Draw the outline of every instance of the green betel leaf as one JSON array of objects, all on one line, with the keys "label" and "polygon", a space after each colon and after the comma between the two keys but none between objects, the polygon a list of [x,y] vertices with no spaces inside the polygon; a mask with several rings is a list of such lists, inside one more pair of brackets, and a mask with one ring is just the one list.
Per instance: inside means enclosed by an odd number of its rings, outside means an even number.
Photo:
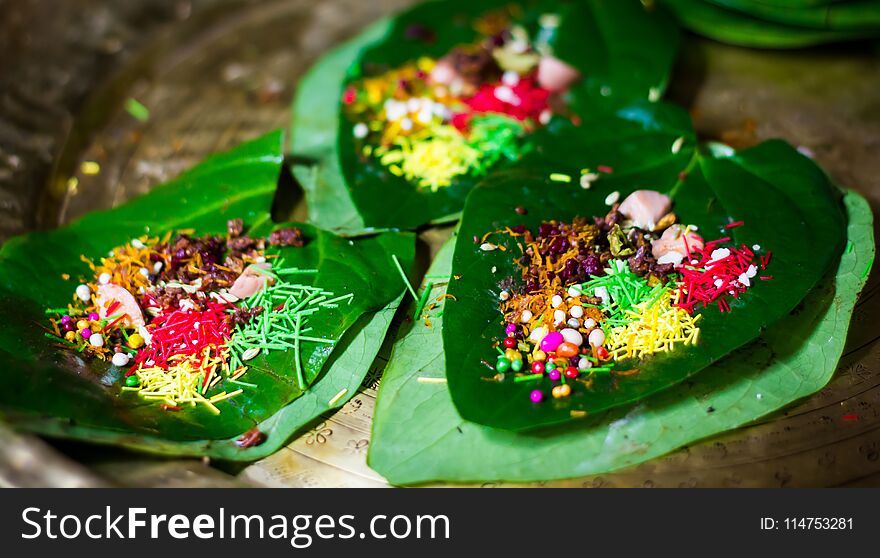
[{"label": "green betel leaf", "polygon": [[[122,445],[167,454],[212,455],[229,459],[252,459],[281,445],[295,430],[325,410],[347,401],[367,371],[404,289],[393,260],[395,255],[407,269],[414,258],[414,237],[407,233],[383,234],[352,241],[305,224],[296,224],[307,238],[305,247],[267,248],[267,255],[277,254],[289,266],[318,271],[297,277],[297,282],[340,295],[354,293],[350,301],[324,307],[309,322],[308,340],[301,341],[299,353],[306,389],[302,392],[296,373],[295,350],[263,351],[248,362],[249,371],[240,379],[248,385],[238,397],[217,403],[222,412],[216,416],[202,406],[170,412],[121,389],[125,367],[116,367],[52,344],[44,335],[48,322],[43,309],[63,307],[71,301],[75,287],[92,272],[79,257],[100,258],[113,248],[147,233],[157,236],[182,229],[193,229],[195,235],[225,234],[227,220],[241,218],[255,236],[293,224],[273,224],[269,213],[281,169],[283,135],[278,131],[211,158],[175,180],[117,208],[88,215],[66,227],[16,238],[0,248],[0,316],[11,325],[0,333],[1,382],[0,409],[5,420],[18,427],[49,435]],[[269,437],[263,444],[242,452],[235,444],[235,438],[255,427],[267,428]],[[223,390],[233,391],[239,387],[222,381]]]},{"label": "green betel leaf", "polygon": [[[310,222],[347,235],[375,229],[407,229],[457,218],[469,190],[491,168],[499,168],[542,140],[525,133],[517,147],[505,142],[521,133],[522,123],[499,115],[485,125],[492,140],[480,140],[481,158],[490,150],[498,160],[478,171],[456,175],[449,185],[436,188],[420,187],[372,154],[367,155],[355,133],[356,122],[346,112],[344,97],[352,84],[427,56],[438,59],[457,46],[475,42],[481,36],[474,26],[476,19],[499,9],[515,7],[512,22],[521,22],[533,37],[542,36],[554,56],[580,71],[583,76],[564,94],[565,112],[584,118],[640,100],[658,100],[665,89],[679,40],[678,31],[664,11],[644,8],[638,1],[605,2],[596,0],[569,2],[491,0],[487,2],[426,2],[392,19],[378,22],[356,38],[324,56],[301,81],[293,106],[292,151],[298,157],[292,171],[306,189]],[[538,32],[542,14],[555,15],[554,23]],[[501,140],[498,133],[506,126],[510,133]],[[436,164],[446,164],[452,159],[443,155]],[[475,132],[467,141],[479,141]]]},{"label": "green betel leaf", "polygon": [[[518,431],[567,422],[584,412],[592,414],[636,401],[677,384],[760,335],[763,330],[791,311],[837,260],[845,242],[845,220],[838,192],[821,169],[786,143],[773,140],[739,153],[716,148],[716,155],[695,153],[691,136],[675,142],[673,132],[642,114],[642,120],[631,121],[631,111],[621,112],[622,121],[573,129],[568,137],[560,136],[559,145],[545,141],[545,157],[558,163],[539,165],[540,153],[519,168],[495,174],[474,190],[467,200],[459,232],[463,239],[483,238],[486,233],[524,225],[534,232],[542,222],[603,215],[607,212],[606,197],[616,191],[621,200],[636,190],[650,189],[666,193],[673,199],[673,209],[681,223],[695,225],[706,241],[729,237],[732,246],[761,246],[772,253],[771,281],[759,281],[739,298],[730,300],[730,313],[713,306],[699,309],[699,342],[628,363],[639,372],[622,378],[614,374],[596,374],[591,387],[573,381],[571,397],[534,404],[528,398],[534,388],[548,391],[554,384],[546,376],[539,381],[517,382],[510,377],[494,382],[495,371],[485,365],[498,359],[494,346],[503,339],[504,322],[498,309],[501,281],[514,276],[521,286],[519,269],[513,261],[520,253],[517,238],[495,233],[490,240],[506,249],[486,251],[480,242],[457,243],[449,292],[458,301],[447,304],[443,331],[450,391],[460,414],[467,420],[492,427]],[[605,160],[593,160],[594,152],[584,146],[582,157],[568,155],[573,147],[604,140],[610,145],[621,145],[617,138],[634,132],[633,128],[643,130],[642,145],[603,154]],[[579,176],[580,165],[594,169],[599,162],[614,169],[594,182],[590,189],[582,189],[577,183],[553,182],[551,174]],[[729,229],[724,225],[741,221],[746,225]],[[688,167],[686,175],[679,181],[679,172]],[[678,154],[668,146],[678,145]],[[515,208],[528,210],[523,216]]]},{"label": "green betel leaf", "polygon": [[[489,428],[465,420],[458,414],[446,385],[436,382],[447,374],[441,332],[444,317],[439,310],[430,315],[431,327],[417,322],[397,340],[379,391],[368,463],[393,484],[412,484],[433,481],[536,481],[601,474],[656,458],[678,447],[747,424],[819,390],[831,379],[843,350],[852,311],[875,258],[871,209],[863,198],[851,191],[844,198],[848,216],[848,246],[837,265],[806,298],[797,313],[784,317],[765,332],[760,339],[701,372],[687,385],[676,386],[636,404],[592,416],[548,434],[517,433]],[[429,274],[440,276],[450,274],[453,246],[450,241],[435,261]],[[445,286],[441,285],[433,290],[432,297],[444,296]],[[469,239],[459,236],[459,242],[468,243]],[[433,383],[418,378],[433,378]]]},{"label": "green betel leaf", "polygon": [[767,3],[762,0],[707,0],[711,3],[756,18],[791,26],[840,31],[851,31],[880,32],[880,4],[873,0],[860,0],[832,3],[822,5],[795,7],[782,7]]},{"label": "green betel leaf", "polygon": [[[813,13],[828,9],[824,25],[810,25],[820,21],[822,16],[807,15],[803,8],[773,7],[765,6],[760,11],[752,8],[728,9],[705,0],[663,0],[663,4],[670,8],[683,26],[694,32],[719,41],[740,46],[763,48],[799,48],[822,44],[848,41],[877,35],[876,13],[873,7],[853,6],[853,13],[843,7],[827,6],[823,8],[812,8]],[[859,21],[858,11],[866,11],[866,16]]]}]

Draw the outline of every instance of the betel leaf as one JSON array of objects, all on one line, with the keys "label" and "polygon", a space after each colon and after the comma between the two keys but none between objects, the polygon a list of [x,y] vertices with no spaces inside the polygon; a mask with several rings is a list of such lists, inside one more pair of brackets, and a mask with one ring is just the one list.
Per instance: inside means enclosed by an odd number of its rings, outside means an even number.
[{"label": "betel leaf", "polygon": [[[739,11],[726,9],[703,0],[663,0],[663,4],[671,9],[682,25],[692,31],[718,41],[741,46],[764,48],[798,48],[865,38],[876,34],[876,30],[867,30],[850,27],[845,24],[826,28],[814,28],[792,25],[755,17]],[[780,8],[779,10],[796,11],[796,8]]]},{"label": "betel leaf", "polygon": [[794,8],[769,5],[762,0],[706,0],[710,3],[757,18],[786,25],[841,31],[880,31],[880,4],[874,0],[858,0],[815,6],[809,6]]},{"label": "betel leaf", "polygon": [[[545,384],[487,381],[494,373],[481,362],[495,362],[493,342],[503,336],[503,325],[498,308],[499,280],[520,275],[512,260],[520,251],[515,241],[498,234],[491,241],[505,244],[508,250],[482,251],[480,243],[464,242],[457,244],[453,267],[455,279],[448,289],[459,301],[448,305],[444,334],[450,391],[461,415],[469,421],[509,430],[525,430],[574,420],[572,411],[594,413],[635,401],[674,385],[757,337],[765,328],[792,310],[820,279],[840,254],[845,236],[845,220],[838,192],[821,169],[783,141],[770,141],[742,152],[690,153],[691,167],[683,179],[677,180],[679,168],[659,175],[655,169],[671,156],[669,150],[622,151],[609,163],[616,171],[598,180],[590,190],[549,180],[553,171],[576,176],[581,165],[596,168],[591,156],[568,158],[565,145],[545,144],[546,154],[538,154],[553,164],[524,161],[523,168],[498,173],[485,181],[469,196],[460,227],[461,237],[470,239],[504,227],[525,225],[533,230],[543,221],[604,215],[608,208],[604,201],[610,192],[619,192],[621,200],[634,190],[648,188],[668,193],[681,223],[696,225],[707,241],[728,236],[735,245],[759,245],[772,252],[772,281],[760,281],[731,304],[732,311],[724,314],[715,306],[701,310],[699,343],[633,363],[640,373],[623,378],[612,375],[597,375],[590,389],[575,383],[571,397],[535,405],[528,399],[531,389],[551,387],[548,379]],[[588,126],[567,138],[567,146],[595,140],[599,130]],[[747,225],[729,230],[722,227],[731,221],[744,221]],[[624,127],[609,125],[604,128],[618,134]],[[519,216],[515,207],[523,206],[529,214]],[[658,129],[652,133],[661,137],[670,132]],[[628,167],[647,171],[626,172]]]},{"label": "betel leaf", "polygon": [[[89,214],[69,226],[12,239],[0,249],[0,316],[10,325],[0,333],[1,384],[0,407],[4,419],[21,428],[61,436],[100,441],[185,453],[188,442],[228,439],[251,429],[303,395],[296,380],[293,351],[264,353],[251,360],[244,381],[258,385],[222,405],[219,417],[200,407],[170,413],[119,390],[123,370],[99,361],[82,359],[77,353],[56,347],[44,338],[45,308],[67,305],[79,280],[90,272],[79,256],[98,258],[113,248],[147,232],[156,235],[179,229],[194,229],[196,234],[225,233],[227,219],[242,218],[257,235],[285,225],[272,224],[269,212],[281,169],[283,135],[278,131],[211,158],[175,180],[115,209]],[[365,328],[370,316],[392,304],[404,290],[391,257],[396,254],[405,267],[411,265],[414,251],[414,236],[403,233],[387,234],[351,241],[305,224],[294,224],[302,229],[308,241],[304,248],[284,248],[278,251],[288,265],[319,270],[305,281],[338,294],[355,293],[351,303],[325,309],[311,321],[311,336],[335,340],[345,348],[344,332],[359,323]],[[320,377],[327,359],[342,359],[330,345],[303,341],[301,359],[307,385]]]},{"label": "betel leaf", "polygon": [[[471,24],[474,18],[496,7],[512,5],[508,0],[469,2],[457,0],[452,2],[426,2],[393,18],[375,23],[365,33],[324,56],[300,82],[293,107],[292,150],[297,157],[293,172],[306,190],[310,221],[326,228],[348,234],[379,228],[411,229],[432,222],[442,222],[456,217],[477,178],[463,177],[438,191],[420,190],[403,178],[392,175],[375,159],[361,157],[353,145],[353,123],[342,114],[342,93],[347,83],[363,75],[365,69],[393,67],[423,55],[441,56],[457,45],[473,41],[477,35]],[[645,8],[638,1],[604,2],[600,0],[577,2],[551,2],[547,0],[529,0],[519,3],[526,14],[556,13],[561,21],[551,42],[556,56],[582,70],[584,77],[568,94],[568,103],[580,117],[643,99],[659,99],[665,88],[678,45],[678,30],[663,10]],[[409,31],[414,24],[430,28],[429,41],[413,38]]]},{"label": "betel leaf", "polygon": [[[370,466],[392,483],[400,485],[439,481],[538,481],[601,474],[656,458],[674,449],[752,422],[819,390],[831,379],[843,350],[852,311],[874,260],[872,213],[867,202],[852,191],[844,196],[848,215],[848,247],[834,271],[828,274],[805,299],[798,312],[783,318],[763,334],[760,339],[698,374],[686,385],[678,385],[635,404],[604,412],[546,434],[502,431],[468,422],[458,414],[446,385],[418,378],[444,379],[446,372],[441,333],[443,316],[430,315],[431,327],[417,322],[397,340],[379,390],[368,459]],[[454,239],[438,255],[429,274],[440,276],[450,274]],[[445,286],[435,288],[431,297],[444,296]]]}]

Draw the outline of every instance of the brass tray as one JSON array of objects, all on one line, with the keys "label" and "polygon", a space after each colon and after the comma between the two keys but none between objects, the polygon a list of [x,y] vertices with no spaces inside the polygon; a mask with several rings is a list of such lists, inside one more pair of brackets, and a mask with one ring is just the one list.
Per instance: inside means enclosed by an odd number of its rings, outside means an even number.
[{"label": "brass tray", "polygon": [[[289,106],[298,78],[323,53],[385,13],[413,2],[409,0],[262,1],[224,0],[102,2],[38,0],[11,5],[12,16],[0,23],[0,48],[17,62],[0,70],[0,234],[3,238],[34,228],[54,227],[90,210],[115,205],[175,175],[209,154],[289,123]],[[687,37],[670,96],[691,109],[699,134],[740,147],[777,136],[808,149],[841,185],[863,192],[875,208],[880,197],[880,103],[880,62],[878,56],[848,48],[786,52],[752,51]],[[588,487],[621,486],[880,486],[880,328],[874,320],[880,305],[878,277],[874,273],[856,310],[846,350],[835,379],[822,391],[783,412],[636,467],[601,476],[533,485]],[[317,421],[312,430],[272,456],[239,470],[220,470],[205,462],[190,460],[156,460],[111,449],[44,441],[11,432],[0,423],[0,485],[61,486],[388,486],[384,480],[365,465],[376,389],[389,348],[387,343],[362,391],[340,411]],[[448,228],[421,233],[423,263],[451,232]],[[149,121],[139,122],[123,109],[130,97],[150,108]]]}]

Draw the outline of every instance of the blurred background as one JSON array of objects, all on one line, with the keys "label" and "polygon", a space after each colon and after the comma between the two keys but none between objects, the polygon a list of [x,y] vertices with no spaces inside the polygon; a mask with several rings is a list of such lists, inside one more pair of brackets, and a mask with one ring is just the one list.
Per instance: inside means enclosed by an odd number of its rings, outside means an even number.
[{"label": "blurred background", "polygon": [[[382,15],[415,2],[403,0],[0,0],[0,241],[31,230],[55,227],[93,209],[112,206],[172,177],[210,154],[290,123],[289,107],[299,78],[320,55]],[[768,138],[783,137],[817,160],[842,185],[865,194],[875,211],[880,205],[880,61],[877,2],[816,0],[668,0],[668,5],[688,29],[667,97],[689,109],[700,137],[744,148]],[[609,475],[544,484],[567,486],[880,486],[880,366],[878,281],[874,273],[856,310],[847,347],[835,379],[821,392],[782,413],[642,465]],[[371,412],[384,361],[380,355],[359,395],[333,416],[322,417],[310,431],[273,456],[243,468],[194,460],[157,460],[119,450],[40,440],[0,426],[0,486],[386,486],[365,464]],[[449,234],[449,228],[421,233],[423,244],[435,248]]]}]

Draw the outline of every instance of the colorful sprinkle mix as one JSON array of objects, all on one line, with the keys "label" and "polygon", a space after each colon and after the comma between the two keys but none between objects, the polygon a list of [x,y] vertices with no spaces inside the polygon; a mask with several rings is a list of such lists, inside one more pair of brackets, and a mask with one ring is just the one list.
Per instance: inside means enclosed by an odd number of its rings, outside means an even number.
[{"label": "colorful sprinkle mix", "polygon": [[[516,160],[530,148],[526,138],[533,130],[548,123],[562,103],[566,89],[581,76],[578,71],[552,56],[552,49],[546,40],[549,30],[542,28],[551,20],[543,16],[539,21],[517,22],[506,12],[490,26],[474,21],[474,27],[481,36],[475,43],[457,46],[440,58],[421,57],[400,66],[357,78],[344,87],[341,102],[349,123],[357,152],[367,160],[376,159],[390,174],[403,178],[420,190],[437,191],[452,185],[461,176],[479,177],[502,160]],[[537,24],[536,34],[531,39],[525,25]]]},{"label": "colorful sprinkle mix", "polygon": [[274,230],[267,238],[252,238],[243,234],[243,221],[231,220],[226,235],[194,237],[192,230],[135,238],[95,261],[82,256],[93,276],[77,285],[68,306],[46,309],[50,325],[45,337],[54,344],[124,369],[121,391],[135,393],[143,400],[157,403],[163,410],[180,411],[187,405],[205,407],[213,414],[221,413],[217,404],[244,393],[243,388],[258,389],[258,384],[241,381],[253,359],[272,352],[293,350],[298,386],[303,391],[307,388],[301,356],[303,343],[333,347],[336,341],[311,334],[310,320],[317,314],[352,303],[353,293],[340,294],[297,281],[315,275],[317,270],[284,266],[278,255],[266,253],[266,247],[304,246],[303,232],[295,228]]},{"label": "colorful sprinkle mix", "polygon": [[[606,217],[543,222],[534,232],[521,225],[490,232],[474,239],[478,251],[515,249],[522,255],[512,260],[520,269],[519,276],[499,280],[499,309],[503,317],[503,333],[492,343],[498,357],[494,365],[486,363],[495,374],[487,380],[534,384],[528,396],[537,405],[549,397],[562,401],[579,391],[591,389],[596,375],[613,375],[622,378],[640,373],[640,363],[656,354],[682,350],[699,343],[701,315],[698,311],[713,307],[724,313],[732,311],[729,301],[743,296],[753,285],[753,278],[770,263],[771,251],[759,256],[745,245],[733,246],[729,236],[705,243],[694,227],[678,225],[668,197],[653,191],[635,191],[619,204],[615,198]],[[719,222],[719,230],[736,229],[747,225],[742,221]],[[549,175],[552,181],[567,182],[559,173]],[[772,280],[772,276],[761,274],[760,280]],[[599,172],[613,172],[605,166]]]}]

